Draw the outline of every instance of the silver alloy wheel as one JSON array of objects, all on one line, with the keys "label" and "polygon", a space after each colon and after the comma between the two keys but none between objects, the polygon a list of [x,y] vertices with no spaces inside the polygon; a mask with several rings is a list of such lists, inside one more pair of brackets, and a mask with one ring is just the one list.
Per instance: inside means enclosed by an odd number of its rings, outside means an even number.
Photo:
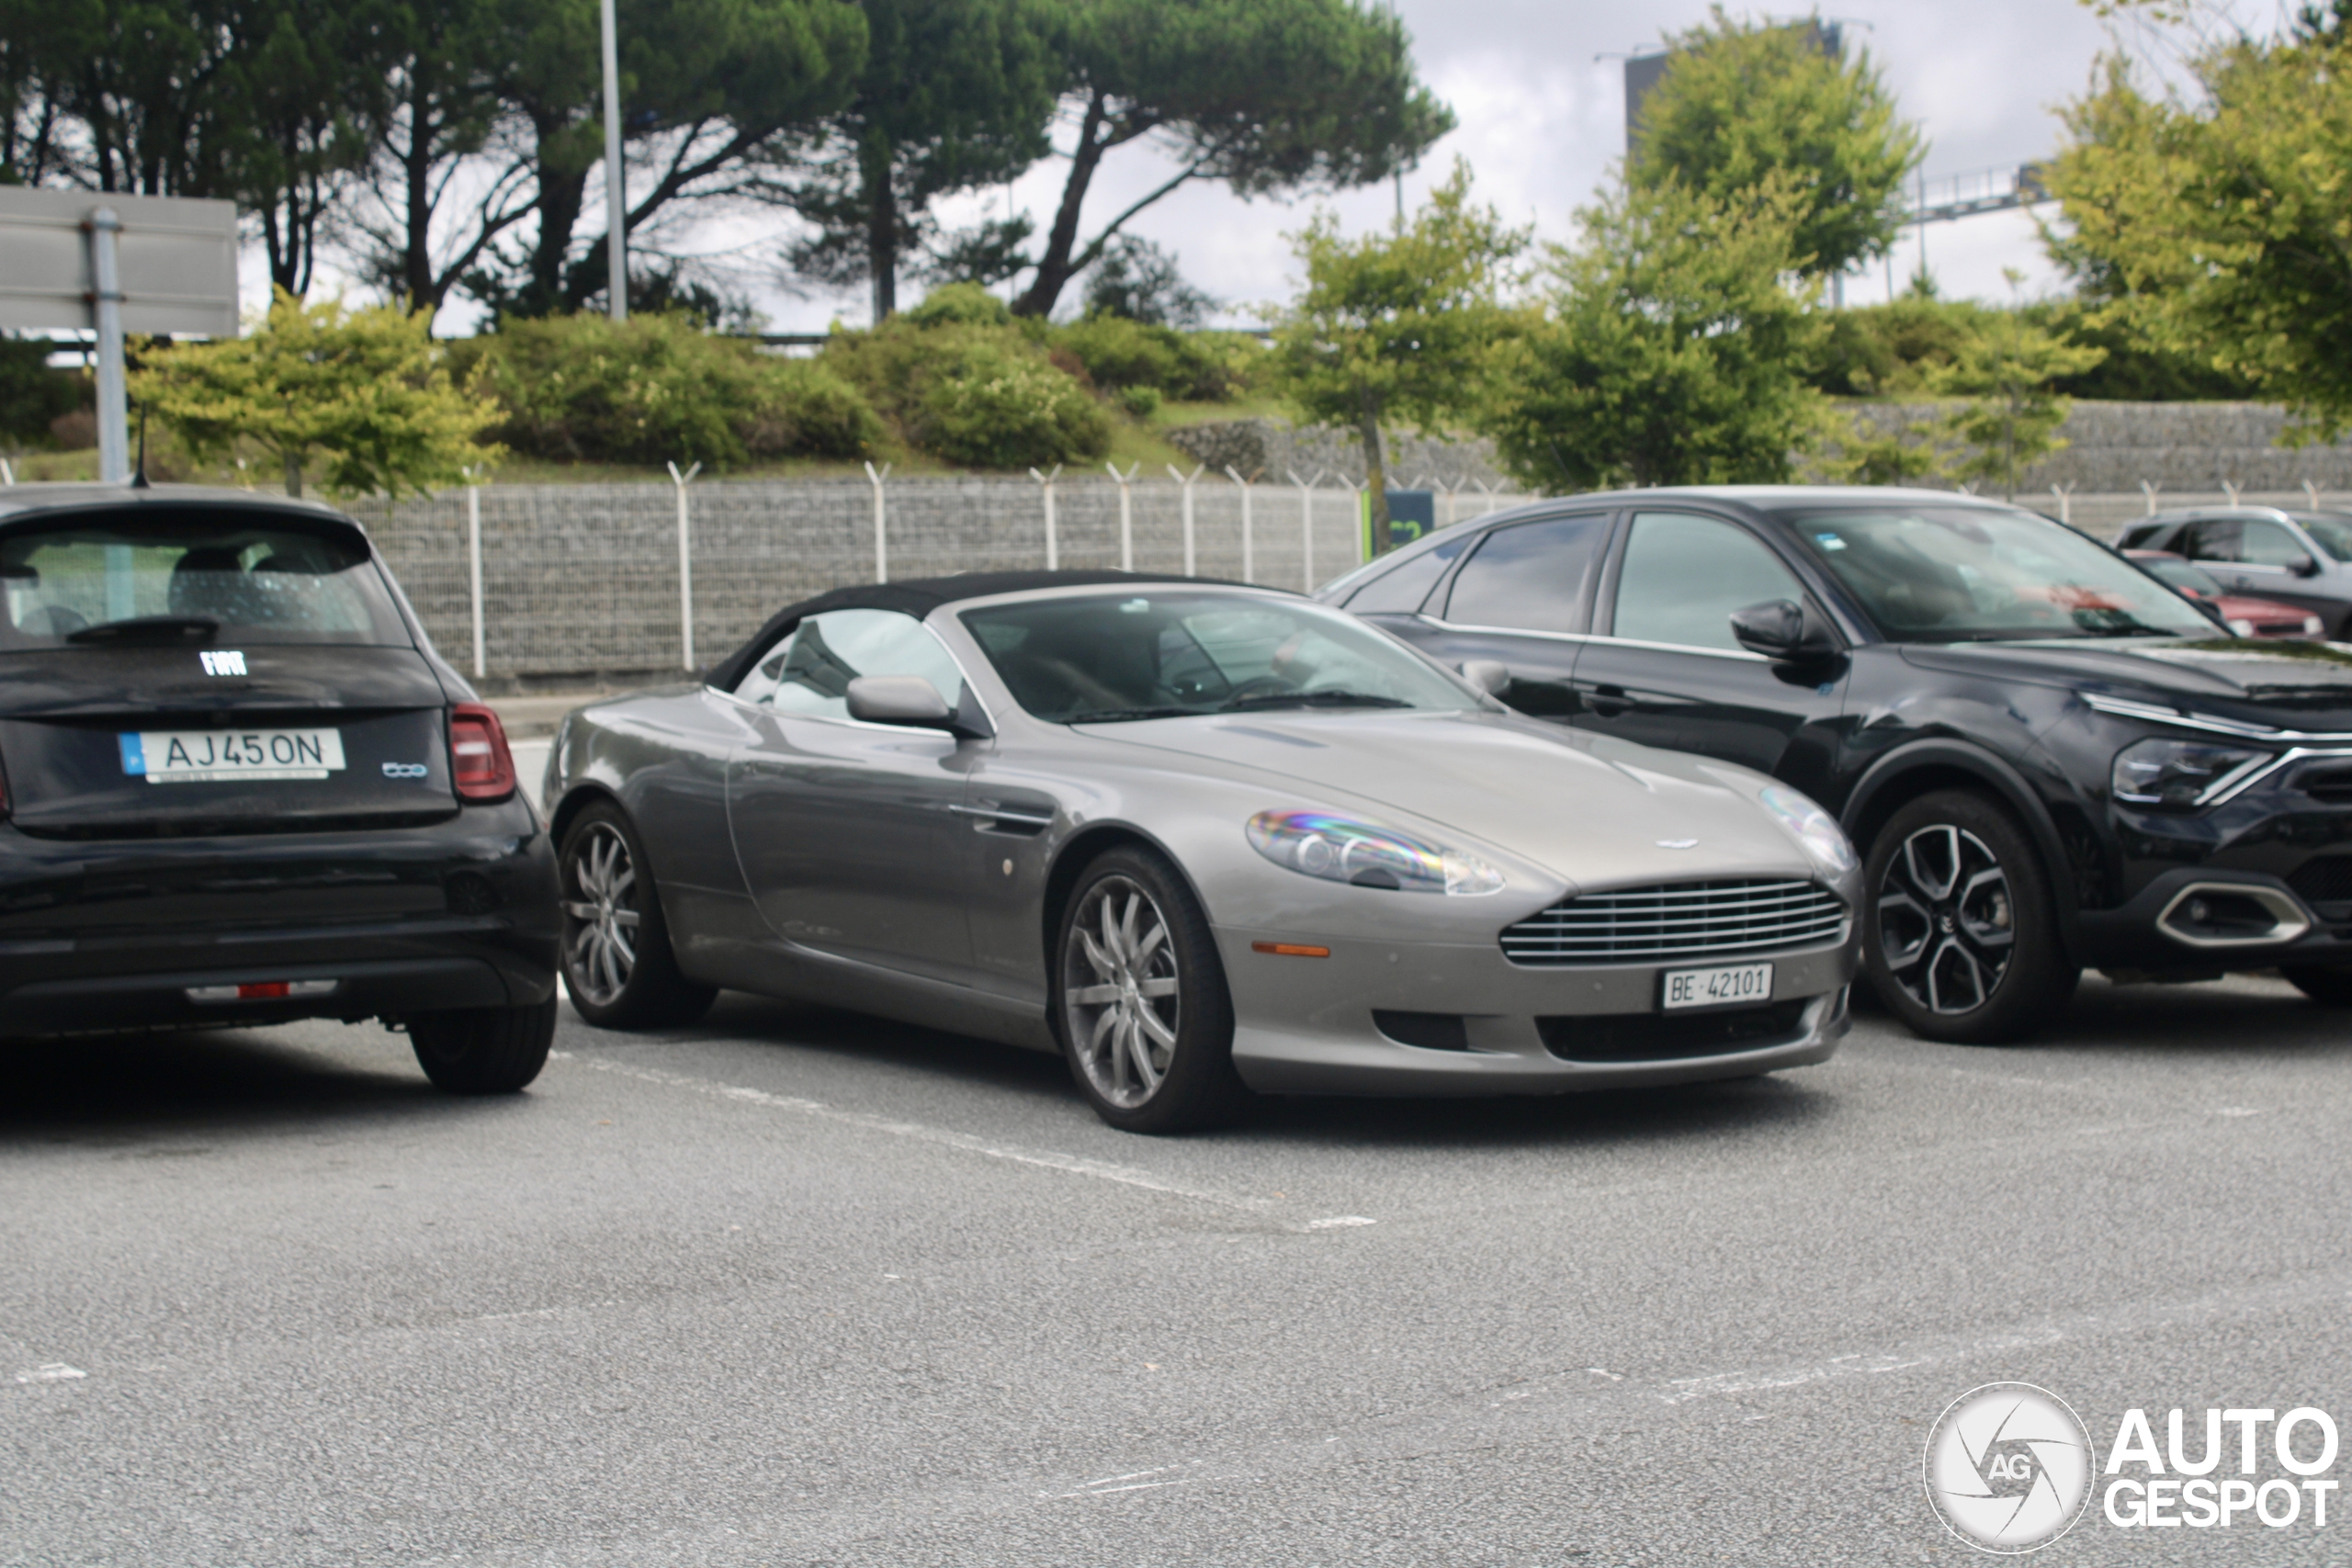
[{"label": "silver alloy wheel", "polygon": [[1101,1098],[1122,1110],[1142,1106],[1159,1090],[1173,1060],[1180,1023],[1181,980],[1178,961],[1166,919],[1147,889],[1124,875],[1111,875],[1089,887],[1070,925],[1062,958],[1066,1032],[1080,1069]]},{"label": "silver alloy wheel", "polygon": [[636,964],[636,942],[640,916],[636,905],[636,874],[626,839],[615,825],[601,821],[591,824],[578,841],[568,867],[570,886],[564,907],[567,926],[565,948],[567,982],[581,998],[598,1007],[612,1005],[626,987]]},{"label": "silver alloy wheel", "polygon": [[1939,1015],[1963,1014],[1985,1006],[1996,989],[2015,951],[2015,908],[2006,872],[1983,840],[1957,826],[1939,822],[1910,834],[1889,862],[1878,893],[1876,919],[1881,953],[1891,975],[1916,1003]]}]

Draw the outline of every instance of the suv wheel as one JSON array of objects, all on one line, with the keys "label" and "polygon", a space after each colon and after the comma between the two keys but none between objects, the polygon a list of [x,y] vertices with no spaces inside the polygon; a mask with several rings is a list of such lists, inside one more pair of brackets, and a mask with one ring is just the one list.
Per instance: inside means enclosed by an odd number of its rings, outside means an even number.
[{"label": "suv wheel", "polygon": [[601,1028],[633,1029],[691,1022],[709,1010],[717,988],[690,981],[679,972],[670,944],[659,897],[639,840],[625,814],[616,806],[601,802],[583,810],[565,834],[560,859],[564,931],[562,956],[565,984],[574,1008],[586,1021]]},{"label": "suv wheel", "polygon": [[1874,840],[1865,872],[1864,967],[1879,998],[1915,1032],[1928,1039],[1962,1043],[1999,1043],[2023,1039],[2055,1014],[2072,994],[2080,974],[2063,955],[2047,874],[2025,830],[2006,809],[1974,792],[1947,791],[1926,795],[1900,808]]}]

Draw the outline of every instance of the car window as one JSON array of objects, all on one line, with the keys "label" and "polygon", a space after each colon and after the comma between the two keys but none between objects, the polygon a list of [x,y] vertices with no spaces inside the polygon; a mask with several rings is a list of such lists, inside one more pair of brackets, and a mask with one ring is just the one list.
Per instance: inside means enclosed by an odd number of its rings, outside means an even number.
[{"label": "car window", "polygon": [[1282,709],[1410,708],[1467,711],[1479,702],[1397,640],[1345,613],[1309,603],[1175,590],[1057,597],[965,611],[961,618],[1023,710],[1051,723],[1083,723]]},{"label": "car window", "polygon": [[2325,554],[2338,561],[2352,561],[2352,519],[2335,515],[2309,513],[2292,513],[2296,521]]},{"label": "car window", "polygon": [[2239,521],[2216,519],[2191,524],[2185,531],[2179,552],[2191,560],[2233,563],[2239,560]]},{"label": "car window", "polygon": [[1455,578],[1443,618],[1458,624],[1553,632],[1580,631],[1584,592],[1606,537],[1609,517],[1600,513],[1508,525],[1492,530]]},{"label": "car window", "polygon": [[847,717],[846,691],[851,680],[865,676],[914,675],[927,679],[951,705],[962,701],[962,672],[936,637],[919,621],[899,612],[846,608],[807,617],[749,671],[736,688],[737,696],[787,712],[838,718]]},{"label": "car window", "polygon": [[1928,642],[2154,636],[2211,637],[2212,624],[2188,602],[2081,533],[2035,513],[1984,506],[1889,504],[1788,514],[1792,533],[1860,603],[1889,640]]},{"label": "car window", "polygon": [[2276,522],[2251,518],[2242,523],[2239,545],[2239,559],[2243,564],[2290,568],[2306,564],[2310,558],[2309,553],[2290,529]]},{"label": "car window", "polygon": [[0,647],[90,646],[164,636],[199,637],[209,647],[335,643],[404,647],[412,641],[363,539],[345,528],[312,529],[232,509],[141,509],[136,516],[99,516],[19,526],[0,536]]},{"label": "car window", "polygon": [[1700,648],[1738,650],[1728,622],[1733,611],[1765,601],[1785,599],[1804,603],[1804,590],[1792,573],[1759,540],[1736,525],[1713,519],[1678,513],[1646,513],[1634,517],[1619,575],[1611,632],[1620,638]]},{"label": "car window", "polygon": [[2175,525],[2164,523],[2144,523],[2132,525],[2124,530],[2118,541],[2118,548],[2167,548],[2157,541]]},{"label": "car window", "polygon": [[1410,615],[1419,611],[1448,565],[1459,557],[1472,536],[1464,534],[1448,537],[1365,584],[1345,601],[1347,608],[1356,614],[1391,613]]}]

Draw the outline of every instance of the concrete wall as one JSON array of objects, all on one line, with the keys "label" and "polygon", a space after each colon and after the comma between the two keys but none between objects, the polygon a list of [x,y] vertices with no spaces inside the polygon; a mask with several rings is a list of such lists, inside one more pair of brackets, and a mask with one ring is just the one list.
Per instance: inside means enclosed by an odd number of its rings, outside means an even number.
[{"label": "concrete wall", "polygon": [[[675,492],[665,485],[489,486],[481,491],[487,687],[498,691],[633,680],[684,668]],[[689,488],[695,662],[715,662],[782,605],[835,586],[875,580],[873,490],[863,481],[707,482]],[[1039,485],[1028,479],[947,478],[891,480],[887,491],[888,574],[893,580],[1046,565],[1044,511]],[[466,497],[461,490],[424,501],[355,502],[349,509],[369,527],[444,656],[467,671],[472,667]],[[1356,494],[1327,484],[1311,496],[1286,484],[1252,487],[1249,581],[1295,589],[1329,580],[1361,558]],[[1056,487],[1057,563],[1067,569],[1120,566],[1118,487],[1101,474],[1064,478]],[[1194,567],[1200,576],[1244,578],[1240,487],[1204,476],[1194,491]],[[1182,571],[1184,564],[1182,493],[1172,481],[1139,478],[1132,491],[1133,563],[1138,570]],[[1463,518],[1513,499],[1472,493],[1455,502]],[[1312,505],[1311,558],[1302,513]]]}]

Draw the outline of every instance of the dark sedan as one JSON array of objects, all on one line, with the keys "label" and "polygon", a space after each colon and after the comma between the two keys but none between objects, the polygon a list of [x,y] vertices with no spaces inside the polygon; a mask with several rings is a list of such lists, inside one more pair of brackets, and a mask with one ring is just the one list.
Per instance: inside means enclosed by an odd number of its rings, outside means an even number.
[{"label": "dark sedan", "polygon": [[1947,491],[1730,487],[1589,495],[1541,503],[1430,536],[1334,582],[1322,593],[1447,663],[1485,671],[1511,705],[1567,726],[1717,757],[1779,776],[1834,812],[1865,855],[1864,969],[1885,1003],[1920,1034],[1956,1042],[2017,1039],[2054,1015],[2086,965],[2133,979],[2187,980],[2274,965],[2314,998],[2352,1003],[2352,653],[2322,643],[2230,639],[2199,612],[2104,546],[2041,516]]},{"label": "dark sedan", "polygon": [[119,1030],[251,1026],[309,1017],[380,1020],[407,1031],[426,1076],[446,1090],[486,1093],[518,1089],[540,1070],[553,1032],[559,919],[553,858],[494,716],[438,657],[358,525],[322,506],[232,491],[59,485],[0,490],[0,1037],[25,1039]]}]

